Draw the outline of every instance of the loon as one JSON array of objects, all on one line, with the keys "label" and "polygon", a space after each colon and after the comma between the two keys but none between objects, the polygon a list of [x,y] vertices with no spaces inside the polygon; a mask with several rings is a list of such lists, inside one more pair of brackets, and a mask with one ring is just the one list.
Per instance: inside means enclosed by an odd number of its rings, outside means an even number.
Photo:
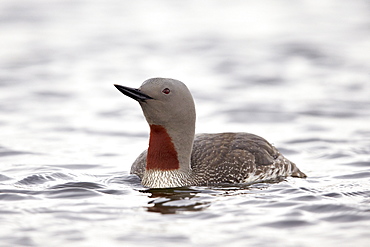
[{"label": "loon", "polygon": [[150,128],[149,147],[141,153],[132,165],[130,173],[135,174],[140,178],[143,186],[151,188],[168,188],[192,186],[202,186],[243,183],[254,183],[281,179],[288,176],[306,178],[305,174],[299,170],[297,166],[286,158],[273,146],[263,138],[249,133],[239,133],[195,134],[195,128],[196,114],[194,100],[189,90],[185,84],[178,80],[166,78],[154,78],[145,80],[139,89],[113,84],[121,93],[139,102]]}]

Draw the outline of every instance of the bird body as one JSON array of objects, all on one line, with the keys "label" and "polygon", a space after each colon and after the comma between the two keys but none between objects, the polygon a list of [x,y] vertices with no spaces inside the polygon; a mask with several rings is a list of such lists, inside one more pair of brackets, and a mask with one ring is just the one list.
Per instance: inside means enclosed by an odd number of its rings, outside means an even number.
[{"label": "bird body", "polygon": [[136,89],[115,85],[118,90],[139,102],[150,128],[149,148],[141,153],[131,167],[131,173],[139,176],[143,185],[152,188],[166,188],[199,185],[214,185],[232,183],[252,183],[280,179],[288,176],[301,177],[307,176],[299,170],[295,164],[287,159],[273,146],[264,139],[256,135],[247,133],[195,134],[195,107],[193,99],[189,90],[182,82],[173,79],[159,78],[153,78],[144,82],[140,88]]}]

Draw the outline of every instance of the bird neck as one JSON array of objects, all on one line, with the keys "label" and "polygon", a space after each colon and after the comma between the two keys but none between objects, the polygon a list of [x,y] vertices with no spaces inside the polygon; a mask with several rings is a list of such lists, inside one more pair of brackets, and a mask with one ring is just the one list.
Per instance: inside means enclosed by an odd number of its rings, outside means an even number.
[{"label": "bird neck", "polygon": [[190,170],[190,161],[194,138],[195,126],[177,126],[173,128],[169,126],[150,124],[150,135],[146,169],[149,170],[159,170],[164,171],[180,169],[180,170],[185,171]]},{"label": "bird neck", "polygon": [[147,154],[146,166],[142,180],[142,185],[155,188],[181,187],[191,185],[193,182],[193,178],[190,161],[194,136],[194,128],[188,130],[184,132],[183,129],[176,129],[176,131],[171,131],[171,128],[166,128],[160,125],[150,124],[150,133],[149,146]]},{"label": "bird neck", "polygon": [[173,142],[171,137],[163,126],[159,125],[150,125],[150,135],[148,152],[147,156],[147,160],[146,169],[149,170],[157,170],[166,171],[179,169],[180,165],[178,157],[178,153]]}]

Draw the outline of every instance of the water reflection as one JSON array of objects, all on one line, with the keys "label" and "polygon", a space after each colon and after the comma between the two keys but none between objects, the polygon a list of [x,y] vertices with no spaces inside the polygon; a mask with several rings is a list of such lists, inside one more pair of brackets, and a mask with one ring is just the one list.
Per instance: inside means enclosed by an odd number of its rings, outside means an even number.
[{"label": "water reflection", "polygon": [[149,193],[149,198],[155,198],[148,203],[152,206],[147,207],[148,212],[155,212],[165,214],[174,214],[179,212],[188,211],[200,211],[210,206],[211,202],[210,201],[196,200],[196,195],[202,191],[184,187],[185,188],[165,189],[150,189],[142,191],[144,193]]},{"label": "water reflection", "polygon": [[142,193],[147,193],[149,198],[153,198],[154,199],[148,202],[150,206],[146,208],[148,212],[153,212],[165,214],[174,214],[187,211],[191,212],[203,210],[211,206],[211,204],[219,198],[253,193],[252,190],[262,190],[268,188],[269,184],[281,182],[282,180],[274,181],[264,183],[250,184],[220,184],[216,186],[202,187],[193,186],[189,188],[189,187],[162,189],[151,189],[141,190]]}]

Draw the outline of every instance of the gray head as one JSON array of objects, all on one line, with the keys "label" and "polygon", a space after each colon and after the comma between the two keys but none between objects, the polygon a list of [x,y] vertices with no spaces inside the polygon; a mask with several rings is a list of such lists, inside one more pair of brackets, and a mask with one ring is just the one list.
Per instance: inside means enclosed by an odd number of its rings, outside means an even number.
[{"label": "gray head", "polygon": [[154,188],[177,187],[186,185],[191,181],[190,177],[191,171],[190,161],[195,131],[195,108],[192,96],[186,85],[177,80],[162,78],[154,78],[145,81],[138,90],[118,85],[115,87],[124,94],[138,101],[142,108],[143,112],[150,127],[149,147],[147,151],[145,171],[142,180],[142,185]]},{"label": "gray head", "polygon": [[183,82],[177,80],[166,78],[153,78],[144,81],[140,88],[136,89],[126,87],[118,85],[115,85],[117,89],[126,95],[138,101],[140,104],[147,121],[151,125],[160,125],[169,129],[186,127],[190,125],[195,126],[195,108],[193,98],[189,90]]}]

